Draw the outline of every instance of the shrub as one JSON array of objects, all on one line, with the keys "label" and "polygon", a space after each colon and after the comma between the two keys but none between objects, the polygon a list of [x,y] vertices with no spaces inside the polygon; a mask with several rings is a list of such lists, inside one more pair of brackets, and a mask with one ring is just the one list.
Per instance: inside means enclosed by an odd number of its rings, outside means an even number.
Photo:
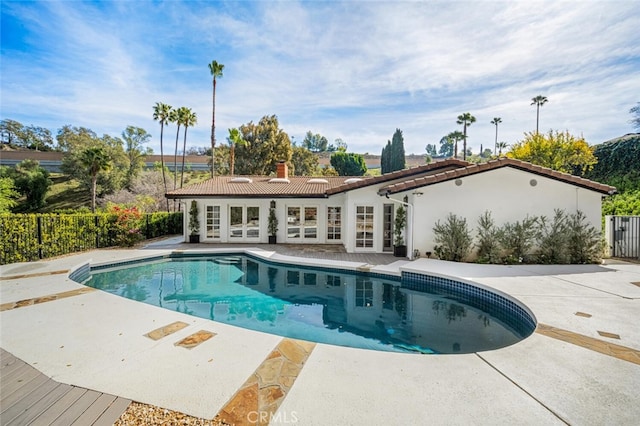
[{"label": "shrub", "polygon": [[475,247],[478,249],[478,257],[477,261],[480,263],[500,263],[501,259],[500,233],[501,233],[500,229],[496,227],[493,219],[489,211],[485,211],[478,220],[477,233],[478,240]]},{"label": "shrub", "polygon": [[537,258],[539,263],[548,264],[564,264],[570,262],[569,245],[570,236],[566,213],[562,210],[556,209],[552,221],[548,223],[547,218],[543,216],[539,218],[538,239],[538,254]]},{"label": "shrub", "polygon": [[450,213],[447,217],[446,221],[443,225],[438,220],[433,229],[435,236],[436,245],[434,251],[439,258],[443,260],[458,261],[464,261],[469,254],[472,246],[472,237],[468,229],[466,219],[457,217],[456,215]]},{"label": "shrub", "polygon": [[578,211],[574,214],[569,215],[567,223],[569,236],[568,243],[568,247],[570,258],[570,262],[579,264],[590,263],[596,263],[601,260],[602,250],[602,245],[601,234],[592,226],[585,222],[586,218],[583,212]]},{"label": "shrub", "polygon": [[517,221],[514,223],[507,223],[502,227],[500,235],[500,243],[506,252],[506,256],[503,260],[507,263],[520,263],[528,260],[529,253],[535,240],[537,228],[536,227],[537,220],[535,217],[531,218],[527,216],[522,222]]},{"label": "shrub", "polygon": [[129,247],[133,246],[144,238],[140,229],[142,216],[137,207],[121,207],[117,205],[110,205],[107,212],[113,216],[113,229],[118,246]]}]

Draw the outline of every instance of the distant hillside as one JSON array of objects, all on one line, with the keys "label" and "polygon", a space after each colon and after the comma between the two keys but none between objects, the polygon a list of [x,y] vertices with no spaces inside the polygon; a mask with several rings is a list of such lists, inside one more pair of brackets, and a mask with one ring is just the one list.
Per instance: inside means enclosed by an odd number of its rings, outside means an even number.
[{"label": "distant hillside", "polygon": [[584,177],[603,183],[616,186],[619,192],[636,189],[640,189],[640,133],[631,133],[594,146],[594,154],[599,160],[592,170],[586,173]]}]

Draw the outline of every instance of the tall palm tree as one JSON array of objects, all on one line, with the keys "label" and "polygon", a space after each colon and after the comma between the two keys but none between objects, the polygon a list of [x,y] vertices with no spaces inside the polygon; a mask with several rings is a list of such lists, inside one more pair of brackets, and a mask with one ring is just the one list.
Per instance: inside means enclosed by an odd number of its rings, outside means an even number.
[{"label": "tall palm tree", "polygon": [[171,110],[169,117],[169,122],[177,124],[177,128],[175,145],[174,156],[174,184],[173,189],[175,190],[177,187],[177,160],[178,146],[179,134],[180,128],[184,121],[185,107],[179,107],[179,108]]},{"label": "tall palm tree", "polygon": [[214,173],[215,142],[215,108],[216,90],[217,78],[223,78],[223,73],[224,65],[219,63],[214,60],[208,66],[213,79],[213,98],[212,121],[211,138],[212,158],[211,173],[211,177],[213,177]]},{"label": "tall palm tree", "polygon": [[109,156],[105,149],[96,145],[95,147],[90,147],[81,152],[80,157],[80,164],[87,168],[90,176],[91,176],[91,211],[95,213],[97,185],[97,180],[98,174],[102,171],[106,171],[110,169],[112,164]]},{"label": "tall palm tree", "polygon": [[454,141],[454,158],[457,158],[458,148],[458,141],[463,139],[464,137],[463,133],[460,133],[462,132],[456,130],[456,131],[449,133],[446,137]]},{"label": "tall palm tree", "polygon": [[184,173],[185,161],[186,149],[187,131],[188,127],[193,127],[197,122],[197,117],[196,113],[189,108],[182,107],[185,108],[183,118],[184,132],[183,151],[182,158],[181,175],[181,179],[180,188],[184,187],[183,186],[184,180]]},{"label": "tall palm tree", "polygon": [[533,98],[532,97],[532,101],[531,105],[536,105],[537,109],[536,122],[536,134],[540,133],[539,132],[539,111],[541,106],[548,102],[548,101],[547,97],[540,95],[537,96]]},{"label": "tall palm tree", "polygon": [[[165,124],[168,124],[172,108],[170,105],[158,102],[155,103],[153,117],[154,121],[159,121],[161,128],[160,146],[161,154],[161,162],[163,181],[165,193],[167,192],[167,185],[166,180],[164,159],[163,146],[163,131]],[[166,203],[167,211],[169,211],[169,202],[166,198]]]},{"label": "tall palm tree", "polygon": [[466,156],[467,150],[466,146],[467,144],[467,127],[476,121],[476,118],[468,112],[458,116],[457,120],[457,124],[463,124],[463,160],[466,160]]},{"label": "tall palm tree", "polygon": [[496,145],[499,151],[498,154],[498,156],[501,156],[502,154],[502,150],[507,148],[508,146],[509,145],[505,142],[498,142]]},{"label": "tall palm tree", "polygon": [[498,126],[502,121],[500,117],[494,117],[492,121],[491,120],[491,124],[494,124],[496,129],[495,135],[494,152],[494,157],[496,154],[497,148],[498,130]]},{"label": "tall palm tree", "polygon": [[242,137],[242,135],[237,128],[232,128],[234,129],[229,129],[229,136],[228,138],[230,146],[230,175],[234,176],[235,151],[235,147],[241,145],[245,145],[246,141]]}]

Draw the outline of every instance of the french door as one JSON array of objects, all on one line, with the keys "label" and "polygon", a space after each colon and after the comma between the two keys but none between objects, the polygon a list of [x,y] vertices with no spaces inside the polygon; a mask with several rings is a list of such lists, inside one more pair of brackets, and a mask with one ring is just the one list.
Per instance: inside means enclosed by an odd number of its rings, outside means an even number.
[{"label": "french door", "polygon": [[356,206],[355,237],[355,245],[356,249],[373,249],[374,245],[374,206]]},{"label": "french door", "polygon": [[318,208],[314,206],[287,206],[287,239],[291,241],[291,242],[307,240],[317,240],[318,236]]},{"label": "french door", "polygon": [[257,206],[230,206],[229,219],[229,240],[236,241],[243,241],[250,240],[252,241],[259,240],[260,236],[260,208]]}]

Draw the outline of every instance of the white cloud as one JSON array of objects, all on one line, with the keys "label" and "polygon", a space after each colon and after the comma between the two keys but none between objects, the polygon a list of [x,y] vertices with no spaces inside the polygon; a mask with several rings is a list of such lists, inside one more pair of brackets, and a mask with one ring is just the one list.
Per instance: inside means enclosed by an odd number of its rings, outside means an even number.
[{"label": "white cloud", "polygon": [[226,65],[223,79],[219,80],[217,98],[217,140],[223,143],[228,129],[273,113],[279,116],[281,126],[300,142],[308,129],[322,134],[332,141],[340,136],[352,151],[378,153],[397,127],[404,131],[406,152],[423,153],[426,143],[437,143],[442,136],[459,128],[454,121],[459,114],[469,111],[478,119],[469,129],[469,143],[476,151],[481,145],[493,144],[495,128],[489,121],[496,116],[502,117],[499,140],[513,142],[535,128],[535,110],[529,100],[540,93],[550,99],[541,111],[541,128],[567,129],[594,144],[631,131],[628,111],[639,99],[640,37],[637,30],[640,5],[632,1],[552,2],[457,2],[294,2],[166,3],[116,2],[94,5],[72,2],[14,4],[2,10],[3,18],[19,22],[28,30],[23,46],[2,45],[2,117],[58,129],[63,123],[89,127],[100,133],[118,134],[129,124],[138,125],[158,136],[157,123],[152,122],[152,106],[157,101],[194,108],[200,123],[190,131],[190,142],[201,146],[209,144],[211,105],[211,79],[206,64],[215,59]]}]

